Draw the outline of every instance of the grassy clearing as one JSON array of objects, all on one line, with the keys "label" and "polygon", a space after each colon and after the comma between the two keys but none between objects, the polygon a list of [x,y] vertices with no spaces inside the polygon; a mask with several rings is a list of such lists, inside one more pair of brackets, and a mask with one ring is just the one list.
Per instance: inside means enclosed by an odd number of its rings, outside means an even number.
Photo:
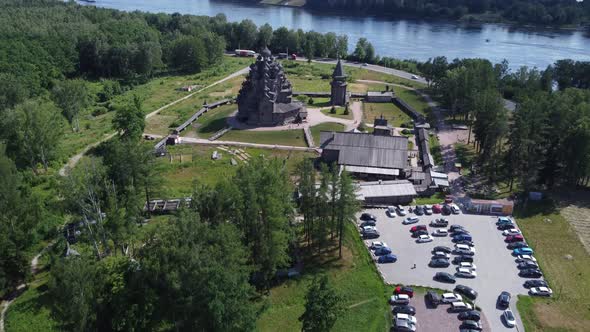
[{"label": "grassy clearing", "polygon": [[430,135],[429,138],[429,143],[430,151],[433,157],[435,164],[439,164],[439,165],[443,163],[442,153],[440,143],[438,139],[437,135]]},{"label": "grassy clearing", "polygon": [[407,103],[419,112],[425,115],[427,114],[430,108],[427,103],[416,91],[400,88],[394,87],[394,90],[397,96]]},{"label": "grassy clearing", "polygon": [[320,146],[320,132],[323,131],[344,131],[345,127],[344,125],[337,123],[323,123],[318,125],[317,125],[310,128],[316,146]]},{"label": "grassy clearing", "polygon": [[364,122],[372,124],[375,118],[382,116],[387,119],[389,124],[395,127],[401,127],[401,124],[411,122],[411,118],[395,105],[392,103],[371,103],[363,102],[363,112]]},{"label": "grassy clearing", "polygon": [[225,141],[232,141],[253,143],[275,145],[283,145],[290,146],[307,147],[304,136],[304,133],[302,129],[292,129],[294,130],[270,131],[257,131],[235,130],[230,131],[221,137],[220,140]]},{"label": "grassy clearing", "polygon": [[233,104],[224,105],[209,111],[198,119],[193,125],[193,127],[196,127],[196,132],[199,137],[204,138],[208,138],[218,131],[226,127],[227,127],[227,121],[228,117],[237,110],[237,105]]},{"label": "grassy clearing", "polygon": [[389,294],[356,230],[352,224],[348,224],[345,233],[343,253],[343,259],[337,260],[338,251],[334,251],[320,261],[316,259],[308,262],[301,278],[297,280],[290,280],[272,289],[268,301],[270,305],[258,320],[257,324],[259,331],[301,331],[301,325],[297,318],[304,312],[305,296],[310,283],[314,277],[320,274],[327,274],[332,284],[343,297],[346,310],[336,321],[333,331],[383,331],[388,330],[390,318],[389,307],[386,302]]},{"label": "grassy clearing", "polygon": [[429,197],[418,197],[414,199],[414,204],[417,205],[431,205],[438,204],[442,202],[444,202],[445,196],[445,194],[441,192],[436,192],[435,194]]},{"label": "grassy clearing", "polygon": [[[520,297],[517,305],[527,331],[586,331],[590,325],[590,258],[570,225],[559,213],[550,200],[539,202],[530,202],[524,207],[520,206],[514,211],[520,227],[530,245],[534,248],[536,257],[548,281],[554,292],[554,298],[534,298]],[[574,259],[568,260],[563,256],[572,255]]]},{"label": "grassy clearing", "polygon": [[321,109],[321,112],[326,115],[332,117],[340,118],[345,119],[353,119],[353,115],[351,110],[349,108],[349,110],[348,114],[344,114],[345,108],[340,106],[335,106],[335,113],[331,113],[331,107]]}]

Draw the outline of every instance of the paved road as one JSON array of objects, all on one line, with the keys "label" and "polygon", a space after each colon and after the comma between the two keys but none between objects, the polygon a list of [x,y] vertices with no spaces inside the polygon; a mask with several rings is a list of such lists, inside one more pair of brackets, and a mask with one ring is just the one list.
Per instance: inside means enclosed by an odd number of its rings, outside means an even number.
[{"label": "paved road", "polygon": [[[500,318],[503,311],[496,309],[496,301],[500,292],[504,290],[509,291],[512,295],[511,307],[517,319],[519,332],[524,332],[521,320],[516,308],[516,294],[527,294],[527,290],[523,287],[523,283],[526,279],[518,276],[518,270],[510,250],[506,249],[503,235],[494,227],[497,217],[466,214],[447,216],[451,224],[461,224],[472,234],[476,248],[475,262],[478,275],[476,279],[467,279],[457,278],[459,284],[464,284],[476,290],[479,294],[476,304],[481,307],[487,318],[486,331],[515,331],[504,326]],[[378,218],[377,227],[382,234],[378,240],[387,242],[399,259],[396,263],[377,265],[387,283],[392,284],[401,283],[411,285],[419,285],[452,290],[454,285],[441,283],[432,279],[436,272],[443,271],[451,273],[455,272],[454,264],[447,268],[428,268],[432,248],[439,245],[453,247],[450,237],[435,238],[431,243],[419,244],[415,243],[415,239],[411,238],[409,230],[412,225],[401,225],[402,217],[396,216],[392,218],[386,216],[384,209],[367,210]],[[439,215],[421,216],[419,224],[427,224]],[[427,227],[431,233],[435,228]],[[415,263],[417,268],[412,268]]]}]

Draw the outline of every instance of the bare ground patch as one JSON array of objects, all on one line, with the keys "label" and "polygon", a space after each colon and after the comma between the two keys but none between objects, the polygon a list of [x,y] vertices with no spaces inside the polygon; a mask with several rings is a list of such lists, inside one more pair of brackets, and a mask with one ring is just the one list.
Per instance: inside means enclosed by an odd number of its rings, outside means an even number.
[{"label": "bare ground patch", "polygon": [[572,226],[575,230],[586,251],[590,254],[590,192],[584,191],[573,191],[569,192],[565,192],[558,195],[560,210],[561,208],[561,213]]}]

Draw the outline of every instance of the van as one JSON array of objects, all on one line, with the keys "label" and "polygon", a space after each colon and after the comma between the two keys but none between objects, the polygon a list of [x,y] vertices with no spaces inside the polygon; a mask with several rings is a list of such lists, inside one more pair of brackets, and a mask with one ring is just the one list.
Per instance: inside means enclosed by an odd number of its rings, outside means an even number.
[{"label": "van", "polygon": [[457,301],[459,302],[455,302],[451,303],[451,305],[450,310],[453,312],[462,312],[472,310],[472,306],[461,301]]}]

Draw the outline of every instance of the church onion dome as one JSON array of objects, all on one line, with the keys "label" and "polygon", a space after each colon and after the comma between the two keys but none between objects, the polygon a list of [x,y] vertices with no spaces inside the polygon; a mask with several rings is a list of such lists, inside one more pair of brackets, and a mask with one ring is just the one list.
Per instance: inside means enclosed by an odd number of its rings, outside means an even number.
[{"label": "church onion dome", "polygon": [[271,52],[266,45],[262,51],[261,50],[261,54],[264,58],[268,58],[271,57]]}]

